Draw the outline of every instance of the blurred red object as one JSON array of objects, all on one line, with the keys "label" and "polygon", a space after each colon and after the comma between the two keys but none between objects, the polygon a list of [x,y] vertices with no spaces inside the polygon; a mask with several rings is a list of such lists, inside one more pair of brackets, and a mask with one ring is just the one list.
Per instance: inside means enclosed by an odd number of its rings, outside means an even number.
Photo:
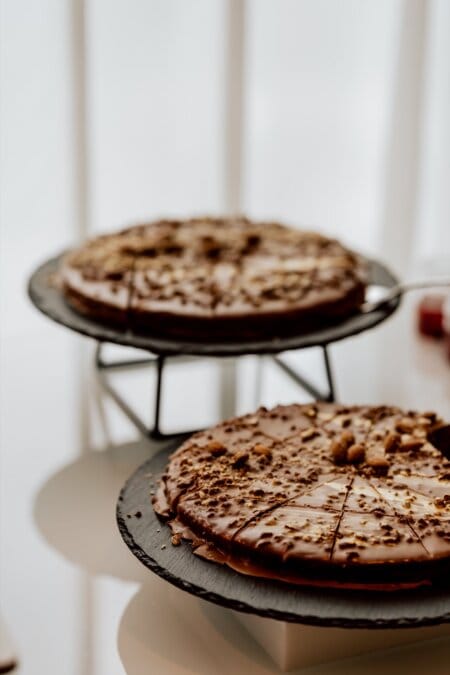
[{"label": "blurred red object", "polygon": [[421,334],[434,337],[442,337],[444,334],[444,323],[443,318],[445,295],[430,294],[424,296],[421,301],[418,308],[418,327]]}]

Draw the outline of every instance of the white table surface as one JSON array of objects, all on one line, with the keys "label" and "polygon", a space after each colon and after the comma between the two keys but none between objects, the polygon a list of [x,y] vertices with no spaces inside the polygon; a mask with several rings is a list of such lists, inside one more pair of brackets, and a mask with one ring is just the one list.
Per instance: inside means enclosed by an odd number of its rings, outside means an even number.
[{"label": "white table surface", "polygon": [[[136,433],[118,409],[98,391],[92,372],[92,344],[41,318],[30,309],[29,333],[8,331],[2,341],[1,359],[0,542],[0,612],[16,643],[20,675],[167,675],[189,674],[218,675],[241,673],[260,675],[278,672],[258,646],[249,638],[228,612],[173,588],[146,570],[126,549],[115,526],[115,503],[119,489],[128,476],[148,455],[136,442]],[[345,402],[394,403],[410,408],[435,409],[450,419],[450,367],[441,344],[419,338],[413,327],[413,307],[409,301],[387,324],[332,348],[339,398]],[[215,363],[180,365],[170,371],[167,380],[164,422],[178,428],[206,424],[220,417],[220,403],[215,394],[219,380]],[[450,639],[311,669],[302,672],[336,674],[382,673],[439,675],[450,672]],[[301,398],[293,385],[269,364],[264,364],[261,402],[267,405]],[[150,409],[151,374],[147,371],[114,376],[131,399],[143,412]],[[238,413],[255,407],[254,364],[250,358],[239,367]],[[290,359],[320,377],[316,353],[290,355]]]}]

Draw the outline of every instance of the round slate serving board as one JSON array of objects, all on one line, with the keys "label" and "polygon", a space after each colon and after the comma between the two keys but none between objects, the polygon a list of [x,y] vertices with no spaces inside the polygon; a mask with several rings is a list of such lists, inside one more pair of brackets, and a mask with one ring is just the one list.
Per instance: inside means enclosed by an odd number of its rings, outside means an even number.
[{"label": "round slate serving board", "polygon": [[170,528],[158,519],[151,506],[151,496],[168,461],[168,456],[180,443],[175,443],[160,452],[141,466],[131,477],[122,489],[117,506],[117,522],[124,541],[136,557],[151,570],[174,585],[205,600],[237,610],[280,620],[314,625],[353,628],[408,628],[450,622],[450,588],[421,589],[391,593],[311,589],[239,574],[225,566],[203,560],[193,554],[189,543],[183,542],[178,546],[172,546]]},{"label": "round slate serving board", "polygon": [[[400,299],[396,298],[378,310],[367,314],[357,314],[332,326],[301,335],[293,335],[270,339],[241,341],[206,342],[190,341],[147,334],[139,334],[118,327],[108,326],[79,314],[67,304],[61,291],[55,283],[55,277],[63,254],[44,262],[34,273],[29,280],[28,291],[30,299],[37,308],[51,319],[75,331],[100,341],[114,343],[144,349],[156,354],[170,355],[185,354],[204,356],[237,356],[247,354],[259,354],[280,353],[284,351],[328,344],[351,336],[372,328],[386,319],[396,310],[400,303]],[[380,262],[367,260],[369,271],[369,284],[383,286],[390,288],[398,284],[398,279]]]}]

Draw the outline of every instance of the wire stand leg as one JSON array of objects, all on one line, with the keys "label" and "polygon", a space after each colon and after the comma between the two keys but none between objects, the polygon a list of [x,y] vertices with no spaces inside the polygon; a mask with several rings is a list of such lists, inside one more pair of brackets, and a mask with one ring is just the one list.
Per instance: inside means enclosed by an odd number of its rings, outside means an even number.
[{"label": "wire stand leg", "polygon": [[95,365],[97,370],[99,381],[103,389],[112,399],[139,431],[143,435],[148,435],[148,428],[142,419],[137,415],[109,382],[106,373],[110,369],[126,368],[125,364],[110,364],[104,361],[102,357],[102,349],[103,343],[99,342],[97,345],[95,355]]},{"label": "wire stand leg", "polygon": [[[114,400],[116,404],[142,434],[155,440],[166,440],[191,434],[196,430],[173,433],[163,433],[160,426],[161,418],[163,372],[167,357],[163,355],[151,356],[145,359],[137,359],[133,361],[122,361],[109,363],[103,359],[102,354],[103,342],[98,342],[95,354],[95,363],[101,385],[108,395]],[[155,398],[153,420],[153,426],[149,429],[148,425],[138,416],[108,380],[106,374],[108,370],[124,370],[144,365],[152,365],[156,367],[156,375]],[[313,383],[299,373],[282,359],[279,354],[272,357],[274,363],[298,385],[315,400],[330,402],[335,402],[335,389],[329,353],[326,345],[322,345],[322,349],[327,386],[327,391],[323,392]],[[259,368],[263,367],[261,362]]]},{"label": "wire stand leg", "polygon": [[153,429],[151,430],[149,435],[153,438],[160,439],[164,436],[160,429],[160,413],[161,409],[162,387],[162,382],[163,370],[165,362],[165,356],[159,355],[156,361],[156,386],[155,399],[154,420]]},{"label": "wire stand leg", "polygon": [[327,384],[327,391],[323,392],[315,385],[289,365],[279,355],[273,356],[273,362],[299,386],[310,395],[313,399],[328,402],[335,402],[335,390],[331,366],[329,353],[326,345],[322,345],[322,350],[324,361],[324,365]]},{"label": "wire stand leg", "polygon": [[[190,435],[199,429],[169,433],[164,433],[160,427],[162,399],[162,392],[163,372],[167,357],[163,355],[151,355],[147,358],[124,361],[109,362],[102,357],[102,350],[104,343],[98,342],[95,354],[95,365],[97,370],[99,381],[103,389],[110,397],[142,435],[158,441],[169,440]],[[145,365],[156,367],[155,399],[153,417],[153,423],[151,428],[131,407],[112,384],[107,376],[108,371],[113,371],[129,370],[135,368],[140,368]]]},{"label": "wire stand leg", "polygon": [[322,346],[324,359],[325,369],[328,387],[328,394],[324,400],[331,403],[335,402],[335,389],[332,370],[331,369],[330,357],[327,344]]}]

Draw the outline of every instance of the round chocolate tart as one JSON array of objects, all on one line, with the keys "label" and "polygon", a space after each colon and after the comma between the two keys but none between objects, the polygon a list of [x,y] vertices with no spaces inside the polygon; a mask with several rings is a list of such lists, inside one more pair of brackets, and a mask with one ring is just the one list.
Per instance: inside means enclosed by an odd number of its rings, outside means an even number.
[{"label": "round chocolate tart", "polygon": [[64,294],[69,304],[79,312],[97,320],[121,324],[135,331],[204,338],[209,335],[224,337],[249,337],[307,331],[319,326],[332,324],[354,313],[364,300],[366,271],[359,257],[336,241],[312,232],[291,229],[276,223],[254,223],[244,218],[198,218],[184,221],[166,220],[137,226],[112,235],[100,236],[66,255],[60,270]]},{"label": "round chocolate tart", "polygon": [[450,449],[449,428],[433,413],[406,412],[394,407],[347,407],[333,404],[316,403],[305,405],[279,406],[271,410],[261,408],[254,414],[232,419],[191,437],[172,455],[154,501],[154,510],[171,526],[173,546],[179,544],[182,538],[191,541],[195,553],[250,575],[274,578],[296,584],[388,590],[414,587],[444,579],[450,570]]}]

